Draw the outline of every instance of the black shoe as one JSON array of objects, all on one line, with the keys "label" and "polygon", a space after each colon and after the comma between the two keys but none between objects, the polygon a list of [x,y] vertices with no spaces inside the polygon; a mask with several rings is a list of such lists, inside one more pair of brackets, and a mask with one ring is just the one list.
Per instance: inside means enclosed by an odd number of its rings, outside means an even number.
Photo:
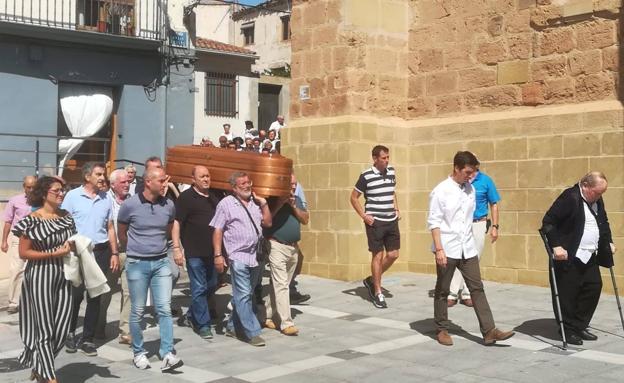
[{"label": "black shoe", "polygon": [[590,341],[594,341],[598,339],[598,337],[594,334],[590,333],[587,329],[580,331],[580,338],[583,340]]},{"label": "black shoe", "polygon": [[75,333],[70,332],[67,337],[65,343],[65,351],[68,353],[76,353],[77,349],[77,339],[75,335]]},{"label": "black shoe", "polygon": [[290,294],[290,304],[293,305],[297,305],[306,302],[312,297],[308,294],[302,294],[297,291],[294,291],[294,292]]},{"label": "black shoe", "polygon": [[379,294],[377,294],[373,300],[373,304],[375,307],[384,309],[387,308],[387,304],[385,300],[385,296],[381,293]]},{"label": "black shoe", "polygon": [[568,344],[575,345],[579,345],[577,346],[583,345],[583,341],[581,337],[578,335],[574,333],[566,333],[566,340]]},{"label": "black shoe", "polygon": [[96,346],[91,342],[82,342],[81,346],[80,344],[80,349],[85,355],[90,356],[96,356],[98,355]]},{"label": "black shoe", "polygon": [[192,322],[188,316],[183,314],[184,315],[180,315],[177,320],[177,325],[180,327],[192,327]]},{"label": "black shoe", "polygon": [[374,302],[375,300],[375,294],[374,287],[371,275],[363,280],[363,285],[367,288],[370,299]]}]

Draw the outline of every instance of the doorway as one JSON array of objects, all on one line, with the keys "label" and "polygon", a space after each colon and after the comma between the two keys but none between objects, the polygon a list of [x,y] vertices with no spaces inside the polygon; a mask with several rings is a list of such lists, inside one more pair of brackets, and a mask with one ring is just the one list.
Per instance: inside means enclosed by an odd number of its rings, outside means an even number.
[{"label": "doorway", "polygon": [[258,129],[268,130],[272,122],[274,122],[279,112],[279,97],[282,87],[281,85],[265,84],[259,84],[258,115]]}]

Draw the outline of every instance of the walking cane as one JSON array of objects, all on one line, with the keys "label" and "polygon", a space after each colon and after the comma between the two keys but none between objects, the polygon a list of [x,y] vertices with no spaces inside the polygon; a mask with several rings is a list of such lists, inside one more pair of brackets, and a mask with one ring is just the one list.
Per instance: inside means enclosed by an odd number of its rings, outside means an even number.
[{"label": "walking cane", "polygon": [[612,265],[611,267],[609,267],[610,272],[615,294],[620,317],[623,329],[624,329],[624,318],[620,302],[619,296],[614,273]]},{"label": "walking cane", "polygon": [[[549,244],[546,236],[541,227],[539,230],[538,230],[543,241],[548,255],[549,261],[549,265],[552,281],[552,288],[555,298],[557,313],[556,318],[560,327],[561,334],[563,343],[562,349],[567,351],[567,341],[563,324],[562,315],[558,290],[554,266],[554,254],[552,249]],[[619,306],[619,299],[618,304]]]}]

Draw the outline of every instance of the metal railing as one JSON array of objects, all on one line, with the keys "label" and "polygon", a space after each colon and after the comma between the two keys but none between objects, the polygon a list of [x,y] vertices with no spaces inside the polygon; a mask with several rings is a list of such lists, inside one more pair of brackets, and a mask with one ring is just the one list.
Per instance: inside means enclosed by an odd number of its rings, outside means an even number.
[{"label": "metal railing", "polygon": [[89,31],[98,33],[119,35],[152,40],[163,40],[167,38],[166,32],[167,0],[0,0],[0,21],[43,26],[63,29]]},{"label": "metal railing", "polygon": [[[7,190],[20,190],[24,175],[59,174],[59,159],[65,154],[58,151],[58,142],[62,139],[81,139],[87,142],[103,142],[103,151],[91,152],[79,151],[71,159],[79,159],[88,156],[90,160],[107,161],[111,138],[61,136],[34,134],[0,133],[0,189]],[[0,193],[0,203],[7,201],[9,196],[4,193]],[[80,168],[73,165],[64,165],[63,169],[71,169]]]}]

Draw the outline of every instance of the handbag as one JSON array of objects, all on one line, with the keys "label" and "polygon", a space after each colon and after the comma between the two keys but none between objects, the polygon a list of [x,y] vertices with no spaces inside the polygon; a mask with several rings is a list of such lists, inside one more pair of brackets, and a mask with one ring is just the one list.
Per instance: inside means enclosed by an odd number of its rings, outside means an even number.
[{"label": "handbag", "polygon": [[259,264],[266,262],[270,253],[271,249],[271,245],[270,241],[263,236],[258,229],[250,213],[244,204],[241,202],[242,206],[246,212],[258,237],[258,240],[256,244],[256,259]]}]

